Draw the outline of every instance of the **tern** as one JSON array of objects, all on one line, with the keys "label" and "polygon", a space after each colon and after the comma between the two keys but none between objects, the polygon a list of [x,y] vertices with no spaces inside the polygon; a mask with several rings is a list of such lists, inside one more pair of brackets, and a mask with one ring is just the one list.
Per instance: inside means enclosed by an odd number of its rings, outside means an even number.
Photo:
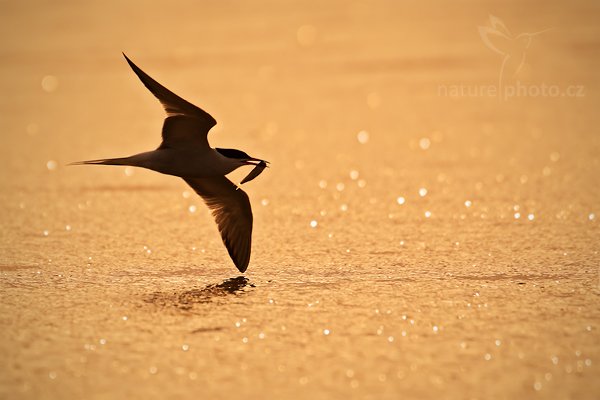
[{"label": "tern", "polygon": [[233,183],[225,176],[239,167],[250,165],[256,166],[241,183],[254,179],[267,165],[267,161],[252,157],[238,149],[210,148],[207,136],[210,129],[216,125],[216,120],[209,114],[200,108],[183,99],[160,84],[135,65],[124,53],[127,62],[148,90],[159,100],[167,114],[162,127],[162,142],[156,150],[136,154],[128,157],[92,160],[73,163],[75,165],[111,165],[141,167],[169,175],[180,177],[201,197],[213,214],[224,244],[232,260],[239,271],[245,272],[250,261],[253,220],[251,205],[247,194]]}]

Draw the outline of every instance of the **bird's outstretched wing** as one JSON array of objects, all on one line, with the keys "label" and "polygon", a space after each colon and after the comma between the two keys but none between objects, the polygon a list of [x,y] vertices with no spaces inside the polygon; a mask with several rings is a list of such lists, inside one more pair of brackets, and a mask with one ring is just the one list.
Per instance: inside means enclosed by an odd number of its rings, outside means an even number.
[{"label": "bird's outstretched wing", "polygon": [[247,194],[242,190],[237,188],[230,180],[223,176],[216,176],[208,178],[184,178],[187,184],[191,186],[197,194],[201,196],[206,204],[210,208],[215,219],[225,245],[231,258],[240,272],[245,272],[248,266],[251,252],[251,242],[253,219],[251,207]]},{"label": "bird's outstretched wing", "polygon": [[123,54],[128,63],[133,70],[142,82],[162,104],[167,114],[162,130],[163,141],[160,148],[167,148],[188,147],[192,145],[208,147],[207,135],[210,129],[216,125],[216,120],[208,113],[178,96],[163,86],[148,75],[138,67],[124,54]]}]

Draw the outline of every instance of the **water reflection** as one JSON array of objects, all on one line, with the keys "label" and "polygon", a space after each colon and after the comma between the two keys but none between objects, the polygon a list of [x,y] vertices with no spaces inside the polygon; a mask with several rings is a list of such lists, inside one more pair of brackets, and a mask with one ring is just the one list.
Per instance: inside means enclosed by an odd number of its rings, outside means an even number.
[{"label": "water reflection", "polygon": [[194,297],[199,296],[203,297],[224,296],[232,294],[235,295],[241,294],[245,288],[249,287],[251,288],[256,286],[251,283],[247,277],[243,276],[239,276],[237,277],[228,279],[218,284],[212,284],[208,285],[202,289],[195,289],[182,293],[182,296],[186,295]]},{"label": "water reflection", "polygon": [[184,310],[189,310],[193,308],[195,304],[200,304],[212,302],[216,300],[232,296],[239,296],[247,293],[250,289],[255,287],[247,277],[239,276],[234,278],[230,278],[218,284],[210,284],[202,288],[195,288],[179,292],[166,293],[164,292],[156,292],[151,294],[146,300],[146,302],[165,307],[174,307]]}]

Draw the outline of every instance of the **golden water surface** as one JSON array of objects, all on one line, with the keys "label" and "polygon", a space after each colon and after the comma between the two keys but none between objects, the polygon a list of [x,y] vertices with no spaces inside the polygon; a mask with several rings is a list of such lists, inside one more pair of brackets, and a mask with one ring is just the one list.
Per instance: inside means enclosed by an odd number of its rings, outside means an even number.
[{"label": "golden water surface", "polygon": [[[5,399],[346,399],[592,399],[600,397],[600,220],[600,134],[599,129],[600,7],[596,1],[502,2],[498,1],[416,2],[386,1],[176,1],[160,3],[139,1],[2,1],[0,11],[0,398]],[[241,277],[229,258],[205,205],[181,179],[143,170],[119,167],[67,167],[74,160],[125,156],[157,147],[164,112],[122,59],[121,50],[159,82],[211,113],[219,122],[209,136],[212,146],[237,148],[271,162],[271,168],[243,187],[251,199],[255,220],[252,258],[248,272]],[[229,175],[237,183],[250,171],[246,168]]]}]

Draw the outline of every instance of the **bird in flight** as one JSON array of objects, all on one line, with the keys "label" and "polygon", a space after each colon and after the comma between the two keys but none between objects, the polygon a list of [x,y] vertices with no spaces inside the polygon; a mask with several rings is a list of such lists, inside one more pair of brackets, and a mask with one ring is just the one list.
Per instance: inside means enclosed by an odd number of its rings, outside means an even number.
[{"label": "bird in flight", "polygon": [[127,56],[123,54],[129,65],[149,91],[160,101],[167,115],[162,128],[162,142],[157,149],[127,157],[81,161],[72,164],[113,165],[141,167],[169,175],[181,177],[204,201],[213,214],[224,244],[232,260],[239,271],[245,272],[250,261],[253,218],[249,197],[225,176],[241,166],[250,165],[256,166],[242,182],[248,182],[260,174],[267,166],[267,161],[252,157],[242,151],[234,149],[210,148],[207,137],[209,130],[216,125],[216,120],[208,113],[178,96],[160,84],[135,65]]}]

